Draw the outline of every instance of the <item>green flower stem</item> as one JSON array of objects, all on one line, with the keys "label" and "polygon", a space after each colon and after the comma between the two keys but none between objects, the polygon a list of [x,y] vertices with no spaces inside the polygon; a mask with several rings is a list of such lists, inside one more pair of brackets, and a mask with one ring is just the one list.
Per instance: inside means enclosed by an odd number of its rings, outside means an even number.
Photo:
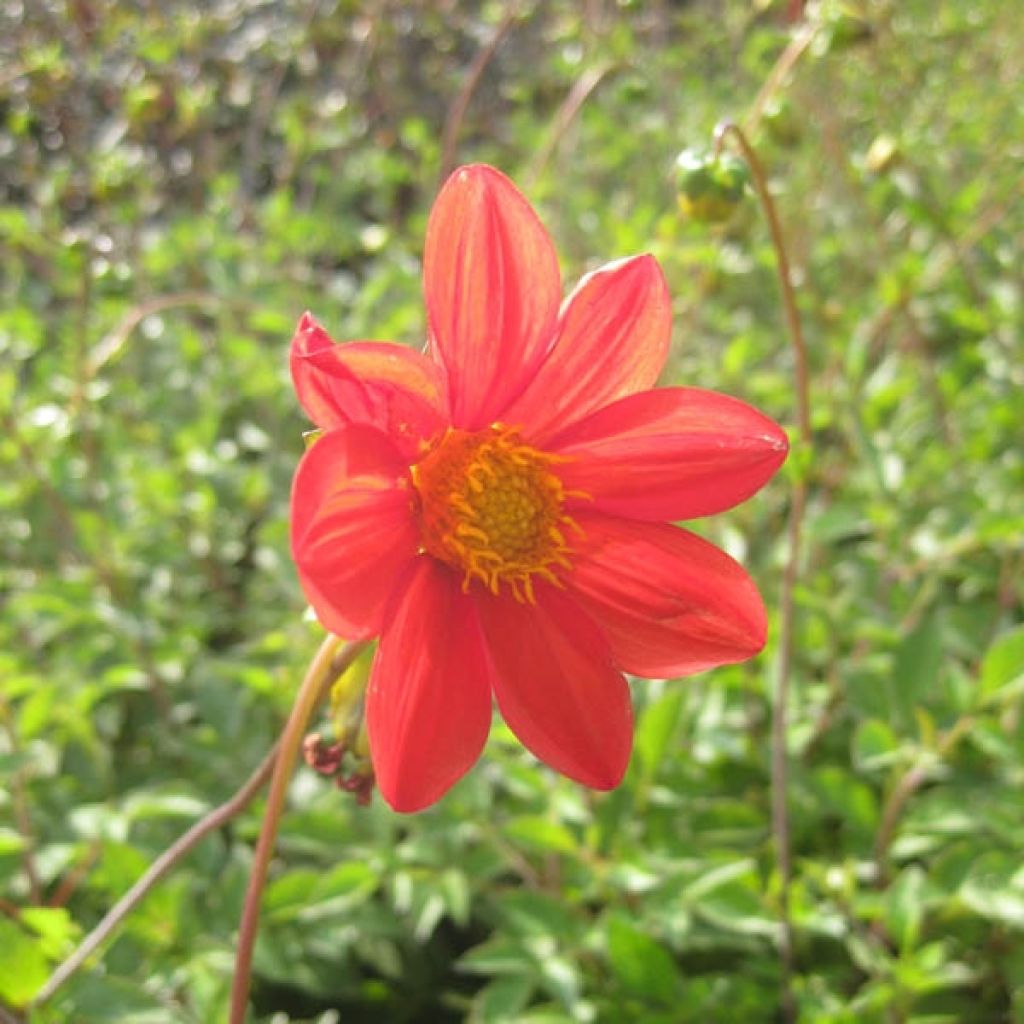
[{"label": "green flower stem", "polygon": [[771,818],[780,882],[782,993],[781,1007],[784,1021],[790,1024],[797,1019],[797,1011],[792,989],[794,961],[792,924],[790,910],[791,862],[790,833],[787,802],[788,768],[786,741],[789,689],[794,643],[795,588],[799,570],[803,520],[807,501],[806,463],[813,449],[808,355],[797,305],[790,264],[781,225],[762,164],[743,130],[730,120],[717,125],[714,136],[715,154],[719,154],[727,139],[733,139],[751,172],[751,179],[769,226],[776,262],[787,327],[794,355],[798,427],[802,453],[792,492],[788,524],[788,554],[783,576],[780,600],[780,633],[773,699],[771,735]]},{"label": "green flower stem", "polygon": [[367,645],[366,641],[350,642],[339,650],[340,640],[329,634],[315,656],[300,687],[280,739],[266,808],[245,899],[240,925],[231,995],[230,1024],[244,1024],[247,1009],[252,958],[259,917],[260,904],[288,788],[309,720],[335,680],[347,669]]}]

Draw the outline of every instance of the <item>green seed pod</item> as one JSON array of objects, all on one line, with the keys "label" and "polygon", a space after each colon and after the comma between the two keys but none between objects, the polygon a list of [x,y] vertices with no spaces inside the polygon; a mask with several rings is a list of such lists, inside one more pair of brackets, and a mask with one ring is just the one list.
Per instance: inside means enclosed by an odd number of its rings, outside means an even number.
[{"label": "green seed pod", "polygon": [[749,176],[745,164],[729,154],[713,155],[687,149],[680,153],[676,161],[678,200],[680,208],[685,215],[701,223],[720,224],[728,220],[742,202]]}]

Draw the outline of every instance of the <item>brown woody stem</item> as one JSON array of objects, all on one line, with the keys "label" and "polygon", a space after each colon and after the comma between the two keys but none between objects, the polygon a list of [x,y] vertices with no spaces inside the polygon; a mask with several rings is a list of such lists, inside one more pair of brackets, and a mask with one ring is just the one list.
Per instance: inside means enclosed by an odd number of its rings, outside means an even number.
[{"label": "brown woody stem", "polygon": [[[803,519],[807,501],[807,483],[802,467],[795,476],[788,522],[788,555],[783,575],[780,599],[780,636],[773,698],[771,732],[771,821],[780,878],[780,914],[782,926],[780,953],[782,964],[782,1014],[787,1024],[795,1023],[797,1012],[792,986],[794,959],[792,922],[790,912],[791,860],[790,833],[787,800],[788,768],[786,741],[790,681],[794,643],[795,588],[799,571]],[[794,355],[798,426],[801,445],[809,454],[813,448],[808,354],[798,310],[790,263],[779,219],[762,164],[742,129],[729,120],[718,124],[714,138],[716,155],[729,137],[735,141],[751,173],[751,179],[768,223],[775,255],[787,328]]]},{"label": "brown woody stem", "polygon": [[366,647],[368,642],[350,642],[339,651],[339,639],[330,634],[324,641],[311,663],[298,692],[280,739],[278,755],[274,764],[269,795],[242,912],[231,995],[230,1024],[244,1024],[248,1000],[252,959],[259,918],[260,904],[288,788],[302,743],[304,733],[311,716],[334,682]]}]

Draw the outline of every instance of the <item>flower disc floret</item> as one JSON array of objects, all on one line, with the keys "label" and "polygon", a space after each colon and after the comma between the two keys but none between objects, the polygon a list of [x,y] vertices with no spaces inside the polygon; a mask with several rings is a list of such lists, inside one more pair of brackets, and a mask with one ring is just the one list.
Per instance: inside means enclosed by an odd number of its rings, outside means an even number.
[{"label": "flower disc floret", "polygon": [[524,444],[514,428],[498,425],[473,432],[450,428],[422,460],[411,468],[417,495],[423,550],[462,572],[464,592],[476,578],[495,595],[505,583],[517,600],[533,603],[535,577],[559,585],[558,571],[571,569],[568,531],[579,528],[563,508],[568,494],[553,467],[560,458]]}]

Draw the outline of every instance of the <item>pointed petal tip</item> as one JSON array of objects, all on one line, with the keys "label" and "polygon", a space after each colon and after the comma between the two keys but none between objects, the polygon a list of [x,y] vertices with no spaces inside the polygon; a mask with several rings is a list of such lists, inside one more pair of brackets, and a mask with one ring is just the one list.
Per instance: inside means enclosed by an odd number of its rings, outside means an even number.
[{"label": "pointed petal tip", "polygon": [[464,596],[452,572],[431,558],[420,558],[412,565],[391,606],[372,669],[366,700],[366,719],[372,760],[382,798],[398,813],[413,813],[436,803],[477,761],[486,743],[491,721],[491,694],[487,656],[474,607]]},{"label": "pointed petal tip", "polygon": [[616,761],[600,765],[591,765],[591,774],[589,778],[579,780],[589,788],[601,792],[607,792],[615,789],[622,783],[629,765],[631,753],[631,746],[625,750],[625,756]]},{"label": "pointed petal tip", "polygon": [[382,798],[394,812],[401,814],[414,814],[427,809],[437,803],[444,794],[428,794],[417,788],[409,788],[405,786],[394,787],[378,779],[378,785]]},{"label": "pointed petal tip", "polygon": [[611,647],[614,663],[623,671],[645,678],[672,678],[693,674],[719,665],[746,662],[766,646],[767,618],[764,603],[753,580],[735,560],[697,535],[668,523],[645,523],[579,512],[577,518],[586,537],[569,583],[575,597],[600,626]]},{"label": "pointed petal tip", "polygon": [[505,174],[494,166],[480,162],[461,165],[452,172],[448,180],[465,181],[471,182],[475,181],[498,180],[511,183],[511,179]]},{"label": "pointed petal tip", "polygon": [[450,389],[453,424],[464,429],[477,429],[495,420],[532,377],[552,341],[561,297],[561,283],[553,242],[526,198],[504,174],[489,165],[476,164],[456,169],[441,188],[428,219],[423,258],[423,286],[431,354],[445,371]]},{"label": "pointed petal tip", "polygon": [[305,311],[300,318],[296,326],[292,339],[290,349],[290,358],[294,367],[295,362],[305,358],[324,348],[332,347],[336,344],[329,334],[309,311]]}]

